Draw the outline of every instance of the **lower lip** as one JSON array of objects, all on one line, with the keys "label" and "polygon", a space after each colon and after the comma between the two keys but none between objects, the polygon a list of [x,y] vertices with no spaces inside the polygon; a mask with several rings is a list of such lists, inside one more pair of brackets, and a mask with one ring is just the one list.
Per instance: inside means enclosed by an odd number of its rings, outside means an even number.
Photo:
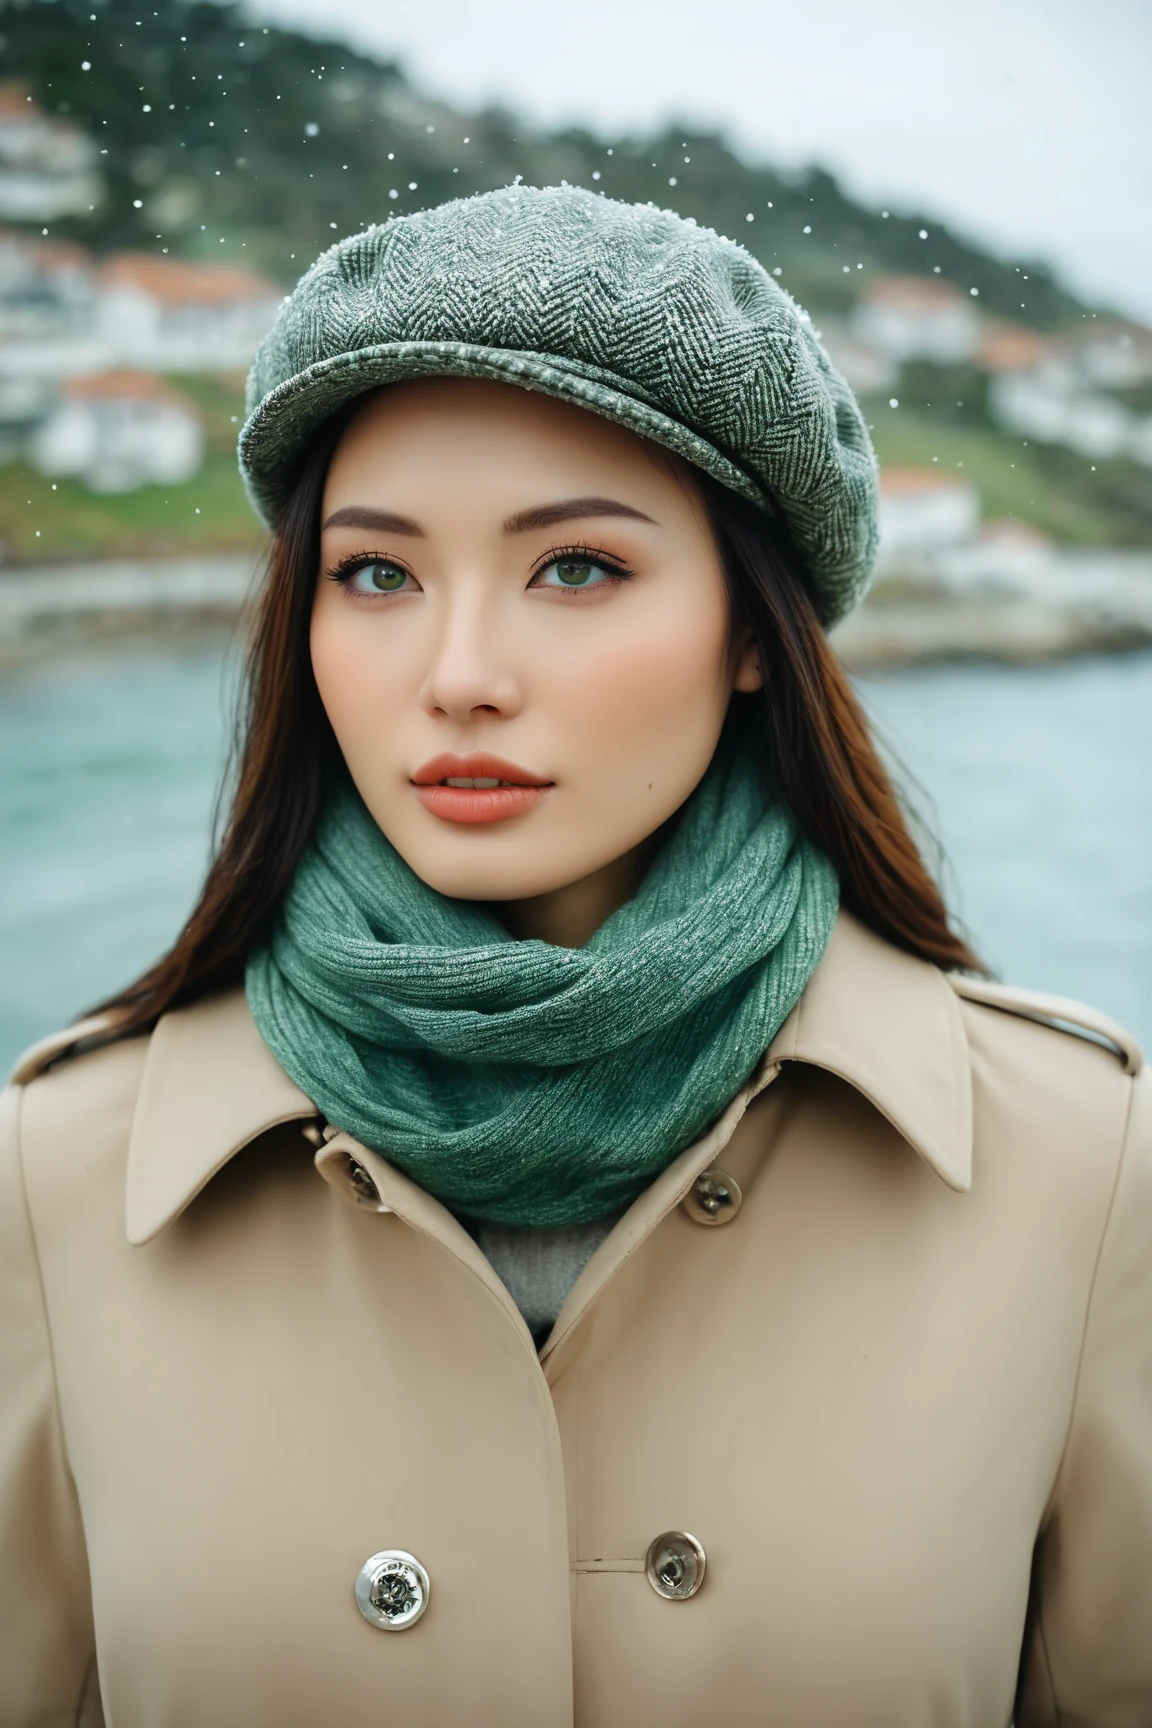
[{"label": "lower lip", "polygon": [[525,813],[535,807],[551,787],[514,786],[482,789],[452,787],[436,784],[414,786],[417,798],[428,811],[441,820],[463,824],[487,824],[507,820]]}]

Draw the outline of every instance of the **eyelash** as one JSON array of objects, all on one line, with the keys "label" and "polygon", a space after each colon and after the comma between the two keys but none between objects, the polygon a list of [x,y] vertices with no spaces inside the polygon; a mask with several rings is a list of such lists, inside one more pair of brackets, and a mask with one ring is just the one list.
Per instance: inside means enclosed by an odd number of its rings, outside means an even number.
[{"label": "eyelash", "polygon": [[[551,547],[538,561],[529,580],[529,585],[553,564],[563,559],[583,559],[603,570],[610,581],[622,582],[631,578],[634,572],[610,554],[586,544],[565,544]],[[358,571],[375,563],[387,563],[406,571],[406,565],[393,557],[375,552],[363,551],[349,555],[324,572],[325,579],[346,587],[352,578]],[[580,589],[572,589],[567,592],[578,593]]]},{"label": "eyelash", "polygon": [[[553,564],[564,559],[581,559],[603,570],[610,581],[623,582],[631,578],[634,572],[611,555],[587,544],[570,544],[551,547],[537,563],[530,579],[530,584]],[[580,589],[572,589],[568,592],[577,593]]]},{"label": "eyelash", "polygon": [[340,585],[346,585],[357,571],[376,563],[385,563],[394,565],[399,569],[407,568],[399,561],[392,557],[375,552],[365,551],[349,555],[324,572],[324,578]]}]

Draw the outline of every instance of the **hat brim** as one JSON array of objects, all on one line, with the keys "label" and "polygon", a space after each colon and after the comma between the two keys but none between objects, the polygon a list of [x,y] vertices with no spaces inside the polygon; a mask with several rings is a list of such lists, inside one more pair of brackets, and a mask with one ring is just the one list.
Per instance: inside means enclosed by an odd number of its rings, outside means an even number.
[{"label": "hat brim", "polygon": [[505,382],[549,395],[598,414],[670,450],[774,516],[777,510],[765,489],[712,444],[640,398],[620,390],[611,375],[559,356],[460,343],[422,341],[381,344],[330,357],[303,370],[272,389],[246,420],[237,443],[241,471],[251,504],[265,523],[273,527],[291,495],[308,441],[332,415],[361,394],[389,383],[438,376],[473,377]]}]

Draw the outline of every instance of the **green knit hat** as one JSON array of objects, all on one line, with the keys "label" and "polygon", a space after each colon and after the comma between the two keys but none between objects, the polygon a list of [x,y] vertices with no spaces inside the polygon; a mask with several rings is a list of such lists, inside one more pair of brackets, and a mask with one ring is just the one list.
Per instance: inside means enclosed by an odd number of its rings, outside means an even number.
[{"label": "green knit hat", "polygon": [[877,469],[866,427],[851,391],[818,344],[806,315],[743,247],[669,211],[614,201],[576,188],[512,186],[374,225],[336,244],[316,261],[286,300],[250,371],[238,460],[250,498],[265,522],[274,522],[290,495],[303,453],[323,421],[352,398],[390,381],[448,374],[501,380],[574,402],[668,448],[784,521],[801,556],[820,617],[829,626],[851,609],[867,587],[876,548]]}]

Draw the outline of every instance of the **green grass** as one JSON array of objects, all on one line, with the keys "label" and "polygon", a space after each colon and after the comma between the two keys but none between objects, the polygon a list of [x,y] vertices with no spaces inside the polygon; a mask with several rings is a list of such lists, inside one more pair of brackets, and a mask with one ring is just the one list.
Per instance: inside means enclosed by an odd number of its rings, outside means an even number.
[{"label": "green grass", "polygon": [[863,404],[882,466],[930,466],[971,479],[981,494],[984,519],[1013,518],[1042,530],[1059,542],[1083,545],[1152,545],[1152,517],[1135,503],[1127,507],[1129,495],[1143,504],[1142,490],[1152,491],[1152,476],[1128,463],[1097,463],[1094,471],[1090,459],[1025,444],[1023,440],[991,428],[948,422],[903,406],[894,410],[884,401],[870,399]]},{"label": "green grass", "polygon": [[193,403],[205,428],[209,453],[227,456],[234,460],[238,432],[244,417],[244,373],[169,374],[167,381],[174,389]]},{"label": "green grass", "polygon": [[74,480],[44,478],[23,461],[0,465],[0,545],[6,565],[60,560],[193,555],[255,551],[263,542],[263,532],[247,502],[236,466],[235,441],[243,410],[243,378],[234,374],[174,376],[170,384],[194,402],[205,428],[207,456],[195,478],[180,485],[148,485],[127,493],[94,494]]},{"label": "green grass", "polygon": [[124,494],[94,494],[72,480],[49,481],[22,462],[0,466],[0,542],[7,566],[47,561],[251,552],[262,544],[263,535],[243,492],[233,456],[210,454],[196,478],[180,486],[146,486]]}]

